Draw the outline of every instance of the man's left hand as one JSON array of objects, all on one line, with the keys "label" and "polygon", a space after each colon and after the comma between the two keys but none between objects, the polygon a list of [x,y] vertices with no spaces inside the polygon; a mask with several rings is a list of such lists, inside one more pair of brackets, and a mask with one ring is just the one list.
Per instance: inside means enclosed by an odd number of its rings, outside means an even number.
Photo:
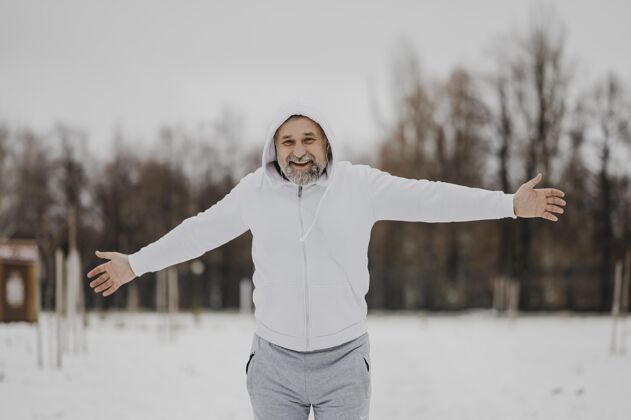
[{"label": "man's left hand", "polygon": [[565,206],[566,202],[561,198],[565,195],[563,191],[552,188],[535,189],[534,186],[543,178],[540,172],[537,176],[521,185],[514,195],[513,200],[514,211],[516,216],[526,218],[541,217],[555,222],[559,218],[552,213],[564,214],[564,210],[561,206]]}]

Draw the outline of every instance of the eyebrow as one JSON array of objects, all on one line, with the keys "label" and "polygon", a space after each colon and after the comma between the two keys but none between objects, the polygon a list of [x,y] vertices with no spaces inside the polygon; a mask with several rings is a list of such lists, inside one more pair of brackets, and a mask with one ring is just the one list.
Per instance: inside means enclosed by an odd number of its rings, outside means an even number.
[{"label": "eyebrow", "polygon": [[[308,136],[315,137],[315,134],[312,132],[307,132],[303,133],[304,136]],[[281,139],[287,139],[293,137],[289,134],[282,136]]]}]

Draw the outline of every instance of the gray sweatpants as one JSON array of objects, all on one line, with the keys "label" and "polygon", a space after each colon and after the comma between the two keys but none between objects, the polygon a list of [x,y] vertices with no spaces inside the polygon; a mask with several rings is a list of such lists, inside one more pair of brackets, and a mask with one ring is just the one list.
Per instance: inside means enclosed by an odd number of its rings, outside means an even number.
[{"label": "gray sweatpants", "polygon": [[246,366],[246,385],[249,394],[255,420],[307,420],[312,404],[315,420],[364,420],[369,418],[369,410],[371,389],[370,370],[370,348],[368,332],[361,336],[335,347],[307,352],[299,352],[276,345],[254,334],[250,354]]}]

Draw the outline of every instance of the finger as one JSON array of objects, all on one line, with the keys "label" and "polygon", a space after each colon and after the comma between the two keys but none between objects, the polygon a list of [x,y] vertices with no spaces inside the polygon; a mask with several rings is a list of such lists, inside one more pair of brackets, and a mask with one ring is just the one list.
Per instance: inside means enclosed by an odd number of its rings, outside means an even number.
[{"label": "finger", "polygon": [[107,273],[100,276],[89,284],[91,288],[93,288],[100,285],[104,282],[111,278],[109,276]]},{"label": "finger", "polygon": [[106,272],[106,268],[107,262],[96,267],[86,274],[88,278],[93,277],[98,274]]},{"label": "finger", "polygon": [[95,293],[98,293],[106,289],[111,286],[111,281],[112,280],[108,279],[97,286],[94,290]]},{"label": "finger", "polygon": [[113,281],[110,279],[107,280],[94,289],[95,293],[96,291],[97,293],[102,291],[105,290],[113,285]]},{"label": "finger", "polygon": [[538,173],[535,177],[528,181],[526,183],[527,186],[533,188],[536,184],[540,182],[542,178],[542,174],[540,173]]},{"label": "finger", "polygon": [[551,213],[547,212],[544,212],[542,216],[544,218],[548,220],[555,221],[555,223],[558,219],[556,216]]},{"label": "finger", "polygon": [[112,259],[115,253],[113,252],[108,252],[98,251],[98,249],[95,253],[99,258]]},{"label": "finger", "polygon": [[108,296],[112,294],[117,290],[118,290],[118,287],[116,287],[112,286],[103,293],[103,296]]},{"label": "finger", "polygon": [[550,204],[557,204],[563,206],[567,205],[566,204],[565,200],[562,199],[557,197],[548,197],[547,199],[547,203]]},{"label": "finger", "polygon": [[560,207],[553,205],[546,205],[545,211],[552,212],[562,214],[564,213],[564,209],[563,209]]},{"label": "finger", "polygon": [[565,193],[562,191],[557,189],[551,188],[546,188],[541,190],[545,191],[544,192],[546,197],[554,196],[563,197],[564,197]]}]

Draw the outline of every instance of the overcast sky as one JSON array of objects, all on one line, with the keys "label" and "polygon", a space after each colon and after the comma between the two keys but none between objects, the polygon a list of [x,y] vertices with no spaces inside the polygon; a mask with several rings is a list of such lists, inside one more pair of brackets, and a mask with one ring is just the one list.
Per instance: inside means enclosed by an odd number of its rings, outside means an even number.
[{"label": "overcast sky", "polygon": [[161,124],[185,123],[191,126],[216,118],[225,106],[243,113],[245,141],[262,143],[272,111],[284,102],[300,96],[322,107],[341,142],[355,148],[372,147],[378,134],[371,109],[371,96],[384,111],[388,111],[393,53],[403,38],[414,46],[427,74],[441,76],[458,63],[473,67],[483,65],[484,52],[495,39],[525,24],[530,10],[537,4],[552,4],[566,25],[569,55],[580,59],[582,76],[594,78],[611,69],[631,83],[631,55],[628,50],[630,5],[628,1],[597,1],[575,0],[546,2],[495,0],[381,1],[174,1],[0,0],[0,118],[14,127],[29,126],[45,132],[58,120],[88,130],[91,151],[107,154],[114,127],[120,127],[132,137],[149,141]]}]

